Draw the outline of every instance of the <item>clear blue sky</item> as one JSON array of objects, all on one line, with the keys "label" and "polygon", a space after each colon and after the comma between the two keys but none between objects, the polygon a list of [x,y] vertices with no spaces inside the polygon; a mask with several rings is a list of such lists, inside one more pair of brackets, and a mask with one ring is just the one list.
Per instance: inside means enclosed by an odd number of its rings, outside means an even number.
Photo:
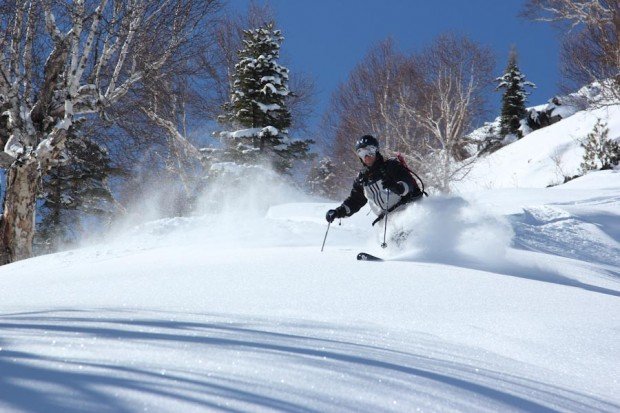
[{"label": "clear blue sky", "polygon": [[[299,69],[315,78],[317,86],[317,119],[323,114],[332,93],[373,45],[389,36],[393,38],[400,50],[407,52],[422,49],[442,32],[455,31],[491,48],[495,52],[497,61],[496,75],[501,75],[506,65],[509,49],[514,44],[518,49],[520,70],[538,86],[529,98],[530,105],[543,103],[558,92],[559,71],[558,64],[558,35],[548,24],[528,21],[517,16],[523,4],[523,0],[423,0],[267,0],[276,13],[277,22],[286,37],[281,51],[293,77]],[[229,7],[245,10],[249,0],[228,0]],[[499,108],[500,92],[492,96],[492,107]]]}]

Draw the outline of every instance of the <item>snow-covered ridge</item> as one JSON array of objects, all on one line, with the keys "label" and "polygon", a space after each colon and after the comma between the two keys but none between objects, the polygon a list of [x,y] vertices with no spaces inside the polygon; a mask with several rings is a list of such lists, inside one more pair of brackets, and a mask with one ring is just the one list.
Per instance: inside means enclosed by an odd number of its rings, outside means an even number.
[{"label": "snow-covered ridge", "polygon": [[620,140],[620,104],[596,109],[582,110],[559,122],[533,132],[487,156],[481,156],[465,180],[455,186],[458,191],[465,192],[481,189],[508,188],[542,188],[563,183],[566,177],[570,177],[580,174],[580,165],[583,159],[584,150],[580,145],[592,130],[598,119],[603,120],[609,129],[609,139]]},{"label": "snow-covered ridge", "polygon": [[[521,123],[520,132],[525,136],[550,124],[566,119],[582,111],[588,111],[602,107],[613,106],[613,102],[607,101],[604,93],[598,83],[594,83],[585,86],[573,93],[553,97],[546,103],[533,106],[527,108],[528,115]],[[517,137],[513,135],[508,135],[502,139],[500,135],[500,117],[497,118],[472,131],[467,137],[470,142],[470,153],[474,154],[480,151],[480,155],[485,155],[516,141]],[[533,130],[528,123],[533,122],[538,125]]]}]

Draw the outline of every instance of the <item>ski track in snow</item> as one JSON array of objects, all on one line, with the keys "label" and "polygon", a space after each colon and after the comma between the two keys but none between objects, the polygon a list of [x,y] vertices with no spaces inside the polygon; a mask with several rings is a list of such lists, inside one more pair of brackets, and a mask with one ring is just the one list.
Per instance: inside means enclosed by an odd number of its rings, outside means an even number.
[{"label": "ski track in snow", "polygon": [[[391,411],[466,412],[620,412],[619,357],[620,301],[619,185],[610,191],[515,190],[471,197],[431,197],[388,220],[388,249],[378,248],[384,228],[371,228],[365,211],[331,226],[324,253],[318,252],[326,229],[324,212],[334,205],[322,203],[285,204],[273,207],[264,215],[231,213],[190,218],[167,219],[140,225],[113,242],[19,262],[0,269],[2,308],[0,315],[0,412],[195,412],[210,411],[375,412]],[[361,250],[389,259],[383,263],[357,262],[354,257]],[[406,228],[413,229],[406,240],[398,237]]]}]

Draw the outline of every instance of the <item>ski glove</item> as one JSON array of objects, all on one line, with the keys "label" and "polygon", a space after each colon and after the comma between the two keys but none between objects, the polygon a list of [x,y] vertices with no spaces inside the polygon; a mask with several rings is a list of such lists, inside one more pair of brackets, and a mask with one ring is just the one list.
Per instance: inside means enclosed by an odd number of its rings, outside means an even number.
[{"label": "ski glove", "polygon": [[326,214],[326,218],[327,222],[331,223],[337,218],[342,218],[346,217],[346,211],[344,207],[340,206],[338,208],[329,210]]},{"label": "ski glove", "polygon": [[387,178],[382,181],[382,184],[383,188],[388,190],[398,195],[401,195],[406,191],[402,182],[397,182],[391,179]]}]

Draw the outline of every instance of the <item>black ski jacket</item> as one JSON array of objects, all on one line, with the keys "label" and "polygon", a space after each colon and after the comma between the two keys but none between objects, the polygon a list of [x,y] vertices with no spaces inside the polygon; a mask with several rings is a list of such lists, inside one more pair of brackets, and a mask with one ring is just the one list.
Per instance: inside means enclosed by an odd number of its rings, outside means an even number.
[{"label": "black ski jacket", "polygon": [[[391,211],[399,208],[403,205],[416,200],[420,198],[423,194],[419,187],[407,169],[396,159],[389,159],[385,160],[380,153],[377,153],[377,158],[371,167],[365,166],[354,181],[350,195],[343,201],[342,206],[346,212],[346,216],[350,216],[357,212],[368,202],[373,212],[381,218],[386,210]],[[383,189],[383,180],[389,180],[402,183],[406,191],[399,195],[393,192]]]}]

